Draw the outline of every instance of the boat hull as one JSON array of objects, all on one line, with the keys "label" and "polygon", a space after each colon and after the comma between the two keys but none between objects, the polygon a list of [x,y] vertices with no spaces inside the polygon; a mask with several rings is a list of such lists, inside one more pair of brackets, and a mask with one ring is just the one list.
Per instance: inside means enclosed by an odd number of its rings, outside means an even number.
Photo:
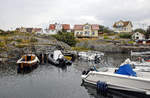
[{"label": "boat hull", "polygon": [[20,73],[28,73],[32,71],[33,70],[38,67],[38,62],[37,62],[30,64],[26,63],[22,63],[18,64],[17,72]]},{"label": "boat hull", "polygon": [[82,78],[84,82],[90,83],[96,85],[97,83],[97,81],[99,81],[107,83],[109,89],[110,88],[117,89],[121,90],[132,91],[144,93],[149,94],[150,90],[150,80],[145,80],[141,78],[129,76],[122,75],[116,74],[110,74],[103,72],[95,72],[93,71],[92,73],[92,71],[86,75],[82,75]]}]

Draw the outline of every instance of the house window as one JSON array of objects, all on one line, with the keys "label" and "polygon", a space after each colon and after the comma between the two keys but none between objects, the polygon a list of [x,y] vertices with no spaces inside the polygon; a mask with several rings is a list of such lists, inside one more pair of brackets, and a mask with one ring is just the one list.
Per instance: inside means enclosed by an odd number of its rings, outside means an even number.
[{"label": "house window", "polygon": [[88,30],[87,34],[90,35],[90,32]]},{"label": "house window", "polygon": [[85,29],[89,29],[89,28],[88,24],[86,27],[85,25]]},{"label": "house window", "polygon": [[83,33],[84,32],[80,32],[81,36]]},{"label": "house window", "polygon": [[76,32],[77,36],[79,33],[80,32]]},{"label": "house window", "polygon": [[89,34],[87,33],[89,32],[85,31],[85,35]]},{"label": "house window", "polygon": [[118,27],[119,31],[122,31],[124,29],[120,27],[119,29]]},{"label": "house window", "polygon": [[95,32],[93,30],[92,35],[95,35]]}]

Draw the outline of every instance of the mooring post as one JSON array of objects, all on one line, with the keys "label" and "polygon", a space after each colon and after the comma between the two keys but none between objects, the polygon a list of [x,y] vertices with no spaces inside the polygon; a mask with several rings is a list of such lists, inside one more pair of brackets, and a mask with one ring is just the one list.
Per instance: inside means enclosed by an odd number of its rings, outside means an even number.
[{"label": "mooring post", "polygon": [[44,56],[42,52],[42,63],[44,63]]}]

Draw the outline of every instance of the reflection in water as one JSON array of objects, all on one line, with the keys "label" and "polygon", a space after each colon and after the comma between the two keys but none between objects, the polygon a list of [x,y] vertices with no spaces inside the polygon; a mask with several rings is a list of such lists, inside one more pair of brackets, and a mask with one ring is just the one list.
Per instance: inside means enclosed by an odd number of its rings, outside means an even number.
[{"label": "reflection in water", "polygon": [[99,92],[97,90],[95,86],[91,85],[83,85],[83,88],[84,86],[86,90],[87,88],[87,91],[91,97],[98,98],[150,98],[150,96],[148,96],[144,94],[137,93],[133,92],[122,91],[120,90],[108,89],[107,93]]},{"label": "reflection in water", "polygon": [[[87,69],[91,66],[95,65],[94,63],[90,62],[85,62],[78,60],[76,60],[71,66],[59,67],[53,66],[49,64],[42,64],[37,68],[31,72],[27,74],[17,74],[17,68],[16,64],[11,64],[1,65],[0,68],[0,98],[129,98],[127,97],[133,98],[137,98],[136,96],[128,93],[121,93],[121,91],[112,90],[111,92],[106,95],[101,94],[97,93],[96,89],[92,87],[88,86],[80,86],[82,81],[80,76],[83,70]],[[102,60],[100,64],[96,64],[96,66],[100,68],[103,67],[113,67],[118,65],[128,57],[130,57],[128,55],[120,54],[105,54],[104,59],[105,60]],[[143,96],[140,98],[147,97],[147,96],[141,95]]]},{"label": "reflection in water", "polygon": [[0,77],[2,77],[12,75],[16,75],[17,73],[16,68],[17,70],[17,67],[15,63],[8,63],[6,64],[0,64]]}]

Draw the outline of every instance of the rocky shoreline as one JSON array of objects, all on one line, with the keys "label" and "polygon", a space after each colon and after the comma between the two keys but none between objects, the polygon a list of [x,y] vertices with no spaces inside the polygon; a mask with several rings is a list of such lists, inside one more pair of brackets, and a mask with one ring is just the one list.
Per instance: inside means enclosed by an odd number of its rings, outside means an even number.
[{"label": "rocky shoreline", "polygon": [[[23,46],[21,42],[21,44],[19,44],[15,41],[11,41],[8,45],[7,43],[7,47],[0,47],[0,48],[7,49],[3,51],[0,51],[0,63],[12,62],[16,62],[20,57],[21,56],[26,53],[33,53],[37,55],[44,54],[46,54],[53,51],[54,50],[58,49],[65,50],[71,50],[71,47],[63,42],[59,41],[54,38],[50,36],[42,35],[36,36],[38,35],[34,35],[34,37],[37,41],[35,43],[23,44]],[[17,40],[25,37],[23,36],[16,35],[18,36],[14,38]],[[22,45],[21,47],[17,47],[17,45]]]},{"label": "rocky shoreline", "polygon": [[[34,34],[28,36],[32,36],[33,39],[34,37],[35,42],[30,42],[27,44],[22,43],[19,41],[17,40],[23,39],[27,39],[26,36],[17,34],[17,35],[9,37],[6,39],[10,42],[7,42],[7,46],[6,44],[5,47],[0,47],[1,51],[0,52],[0,63],[11,62],[15,62],[24,54],[29,53],[33,53],[37,55],[37,56],[41,54],[48,54],[48,53],[53,51],[57,49],[63,50],[66,51],[71,51],[72,49],[70,46],[63,42],[57,40],[51,36],[45,35],[38,35]],[[122,44],[121,41],[107,40],[102,40],[98,39],[100,40],[91,40],[78,42],[76,45],[76,47],[83,47],[88,49],[102,52],[107,53],[129,53],[132,51],[150,51],[150,46],[146,45],[140,45],[126,44]],[[16,40],[11,40],[14,39]]]},{"label": "rocky shoreline", "polygon": [[80,42],[76,44],[76,47],[82,47],[87,48],[93,50],[100,51],[106,53],[130,53],[132,51],[138,51],[136,52],[143,51],[150,51],[150,46],[146,45],[141,45],[125,44],[120,44],[119,41],[115,42],[111,40],[111,41],[108,42],[108,40],[97,40],[95,41],[86,41]]}]

